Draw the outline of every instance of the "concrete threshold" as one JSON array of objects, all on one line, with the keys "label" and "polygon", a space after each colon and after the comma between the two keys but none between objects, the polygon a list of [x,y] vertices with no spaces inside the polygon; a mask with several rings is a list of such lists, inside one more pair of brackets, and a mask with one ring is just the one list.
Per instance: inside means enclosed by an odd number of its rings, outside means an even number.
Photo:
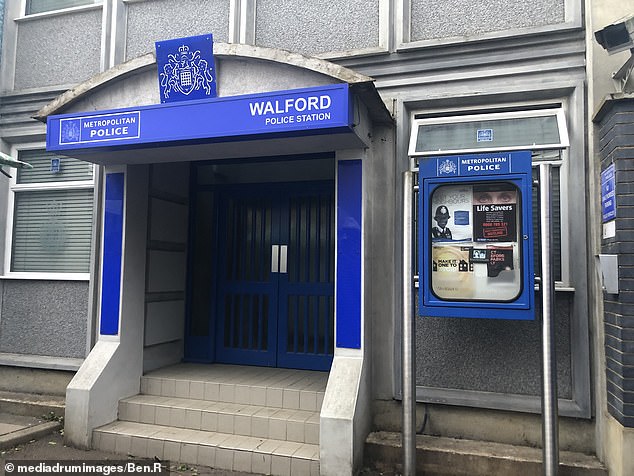
[{"label": "concrete threshold", "polygon": [[[416,440],[416,466],[417,474],[432,476],[490,476],[494,475],[515,476],[539,476],[543,475],[542,462],[542,450],[538,448],[511,445],[489,442],[417,435]],[[365,465],[387,475],[402,472],[402,459],[401,434],[390,432],[374,432],[367,437],[365,449]],[[559,476],[608,476],[608,472],[595,456],[565,451],[559,453]]]}]

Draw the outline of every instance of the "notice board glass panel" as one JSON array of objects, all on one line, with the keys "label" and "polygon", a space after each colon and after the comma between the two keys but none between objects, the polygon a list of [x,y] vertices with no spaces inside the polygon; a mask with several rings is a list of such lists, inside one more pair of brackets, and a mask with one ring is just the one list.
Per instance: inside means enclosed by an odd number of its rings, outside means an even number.
[{"label": "notice board glass panel", "polygon": [[453,301],[460,300],[498,302],[507,302],[516,299],[522,290],[521,248],[521,193],[513,183],[496,181],[471,184],[442,185],[434,189],[430,198],[431,214],[431,286],[433,294],[440,299]]}]

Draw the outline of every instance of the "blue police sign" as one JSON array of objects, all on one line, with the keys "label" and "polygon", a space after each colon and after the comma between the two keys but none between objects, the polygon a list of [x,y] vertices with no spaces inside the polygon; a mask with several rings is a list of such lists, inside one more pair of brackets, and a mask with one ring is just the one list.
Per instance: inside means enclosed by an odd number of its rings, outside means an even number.
[{"label": "blue police sign", "polygon": [[202,35],[155,42],[160,88],[161,103],[186,100],[210,98],[216,97],[216,82],[213,52],[213,38],[212,34]]},{"label": "blue police sign", "polygon": [[483,154],[461,155],[436,158],[436,176],[441,177],[477,176],[506,174],[511,172],[513,153],[508,152],[504,153]]},{"label": "blue police sign", "polygon": [[255,136],[277,134],[316,134],[328,131],[350,131],[352,127],[352,106],[348,84],[337,84],[318,87],[194,101],[185,101],[126,109],[51,116],[47,119],[47,149],[51,151],[63,151],[117,146],[122,147],[157,145],[190,140],[228,140],[240,136]]},{"label": "blue police sign", "polygon": [[611,163],[601,174],[601,191],[602,213],[602,220],[604,223],[616,218],[616,208],[615,185],[615,165]]},{"label": "blue police sign", "polygon": [[135,139],[139,137],[140,129],[140,111],[132,111],[128,112],[90,115],[84,116],[61,119],[59,130],[59,143],[67,145],[117,141],[124,139]]}]

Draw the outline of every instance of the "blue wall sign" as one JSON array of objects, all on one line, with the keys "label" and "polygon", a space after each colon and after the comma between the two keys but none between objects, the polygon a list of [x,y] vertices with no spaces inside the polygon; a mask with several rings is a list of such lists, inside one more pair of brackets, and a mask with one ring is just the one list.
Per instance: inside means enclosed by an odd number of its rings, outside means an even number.
[{"label": "blue wall sign", "polygon": [[477,130],[477,142],[492,142],[493,140],[493,129],[481,129]]},{"label": "blue wall sign", "polygon": [[615,184],[615,165],[613,163],[601,172],[601,192],[602,214],[602,222],[607,222],[616,218],[616,207]]},{"label": "blue wall sign", "polygon": [[161,103],[169,102],[210,98],[216,97],[216,78],[213,51],[213,38],[211,34],[160,41],[155,43],[156,56],[158,69]]},{"label": "blue wall sign", "polygon": [[47,121],[47,151],[64,151],[118,146],[124,148],[135,146],[166,145],[189,140],[230,140],[239,136],[255,136],[267,134],[287,134],[302,135],[320,133],[327,131],[350,131],[352,126],[352,107],[348,83],[327,86],[239,96],[213,98],[205,100],[177,102],[135,108],[66,115],[50,116]]},{"label": "blue wall sign", "polygon": [[50,172],[54,174],[60,173],[61,171],[61,159],[59,158],[53,158],[51,159],[50,168]]}]

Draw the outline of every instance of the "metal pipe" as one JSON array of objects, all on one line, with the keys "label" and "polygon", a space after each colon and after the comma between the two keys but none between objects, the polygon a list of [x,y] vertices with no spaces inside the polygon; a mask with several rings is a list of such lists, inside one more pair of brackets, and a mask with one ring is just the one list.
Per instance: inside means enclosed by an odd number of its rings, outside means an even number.
[{"label": "metal pipe", "polygon": [[554,302],[555,290],[552,272],[553,268],[551,169],[551,164],[544,163],[539,166],[540,179],[539,186],[540,208],[541,250],[541,286],[542,308],[542,427],[543,453],[543,467],[545,476],[554,476],[558,474],[559,456],[558,429],[558,400],[554,334]]},{"label": "metal pipe", "polygon": [[415,322],[413,302],[413,226],[413,172],[405,172],[403,178],[403,258],[402,289],[403,293],[402,312],[402,403],[403,423],[403,476],[412,476],[416,475],[416,433],[415,428],[416,418],[415,379],[415,347],[414,343],[415,327]]}]

